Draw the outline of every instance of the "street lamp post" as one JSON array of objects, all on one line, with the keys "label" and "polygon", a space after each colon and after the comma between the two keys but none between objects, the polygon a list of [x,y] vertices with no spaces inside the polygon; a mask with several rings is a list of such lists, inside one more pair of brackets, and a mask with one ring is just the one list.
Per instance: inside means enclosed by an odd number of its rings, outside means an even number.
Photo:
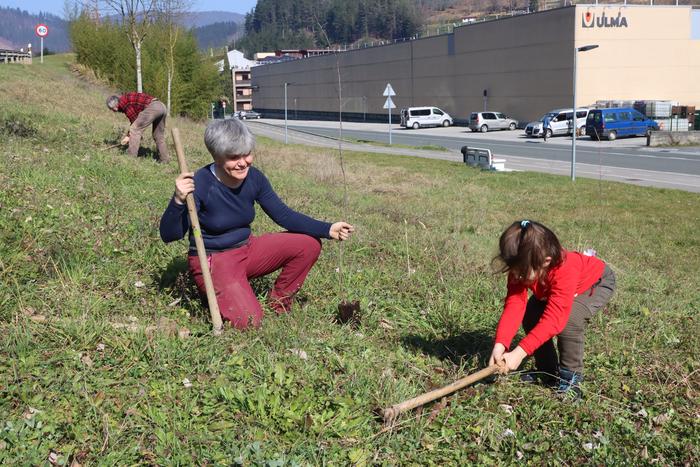
[{"label": "street lamp post", "polygon": [[580,47],[575,47],[574,50],[573,79],[573,99],[572,130],[572,147],[571,170],[571,180],[575,182],[576,147],[577,131],[578,131],[577,118],[576,80],[577,76],[577,56],[578,52],[585,52],[599,47],[599,45],[587,45]]},{"label": "street lamp post", "polygon": [[[287,89],[289,85],[296,84],[292,82],[284,82],[284,108],[285,130],[285,144],[288,144],[288,94]],[[296,98],[295,100],[295,107],[296,105]]]},{"label": "street lamp post", "polygon": [[284,107],[285,129],[285,144],[288,144],[288,125],[287,104],[287,88],[290,83],[286,82],[284,84]]}]

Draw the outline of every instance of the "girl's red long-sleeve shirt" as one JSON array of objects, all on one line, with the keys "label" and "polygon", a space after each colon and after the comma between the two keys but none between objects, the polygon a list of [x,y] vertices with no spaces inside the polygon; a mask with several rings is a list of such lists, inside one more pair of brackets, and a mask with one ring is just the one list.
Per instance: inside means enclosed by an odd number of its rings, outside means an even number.
[{"label": "girl's red long-sleeve shirt", "polygon": [[575,297],[587,290],[599,280],[606,264],[598,258],[584,255],[580,253],[562,250],[563,260],[560,265],[548,271],[544,281],[536,281],[530,284],[524,284],[509,274],[504,309],[497,328],[495,342],[503,344],[508,349],[522,322],[525,312],[528,299],[528,290],[531,290],[537,299],[547,301],[545,309],[538,323],[519,343],[520,347],[529,355],[552,337],[561,333],[567,324]]}]

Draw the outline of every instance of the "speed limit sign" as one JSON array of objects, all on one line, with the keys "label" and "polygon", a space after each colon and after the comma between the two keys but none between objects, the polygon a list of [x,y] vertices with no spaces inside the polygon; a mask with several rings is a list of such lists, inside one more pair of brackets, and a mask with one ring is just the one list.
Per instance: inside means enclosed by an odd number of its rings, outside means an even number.
[{"label": "speed limit sign", "polygon": [[42,38],[47,36],[49,31],[49,27],[44,24],[39,24],[35,27],[35,31],[36,35]]}]

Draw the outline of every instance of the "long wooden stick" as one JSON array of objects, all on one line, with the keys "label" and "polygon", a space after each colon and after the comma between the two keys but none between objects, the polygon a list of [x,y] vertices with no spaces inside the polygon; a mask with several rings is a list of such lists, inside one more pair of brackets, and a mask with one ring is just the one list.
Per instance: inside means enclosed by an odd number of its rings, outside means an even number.
[{"label": "long wooden stick", "polygon": [[[222,333],[223,325],[214,289],[202,236],[194,199],[192,192],[186,196],[186,202],[192,230],[194,236],[198,256],[203,276],[210,313],[213,327],[213,335],[219,335]],[[172,128],[172,134],[178,159],[179,167],[181,173],[186,173],[188,170],[178,128]]]},{"label": "long wooden stick", "polygon": [[111,149],[121,146],[122,146],[121,143],[119,143],[106,147],[102,148],[101,151],[105,151]]},{"label": "long wooden stick", "polygon": [[400,414],[450,394],[478,381],[503,370],[497,365],[492,365],[483,369],[464,377],[453,383],[438,389],[423,394],[414,398],[405,401],[382,410],[382,414],[385,423],[390,423]]}]

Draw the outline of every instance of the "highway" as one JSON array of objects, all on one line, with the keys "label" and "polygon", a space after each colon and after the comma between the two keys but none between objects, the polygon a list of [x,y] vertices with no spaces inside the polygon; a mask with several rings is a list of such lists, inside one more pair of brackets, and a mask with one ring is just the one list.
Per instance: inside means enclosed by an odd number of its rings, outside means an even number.
[{"label": "highway", "polygon": [[[522,130],[481,133],[473,133],[467,128],[459,127],[406,130],[394,125],[392,131],[392,144],[415,147],[437,146],[446,148],[450,151],[401,149],[363,144],[361,150],[396,154],[402,152],[409,155],[455,160],[461,160],[460,148],[465,145],[490,149],[495,156],[506,159],[506,169],[535,171],[566,175],[570,174],[571,154],[571,138],[564,136],[550,138],[546,143],[540,138],[526,138]],[[645,146],[645,138],[627,138],[614,141],[592,141],[586,137],[579,137],[577,141],[577,177],[599,178],[643,185],[700,192],[700,148],[649,148]],[[293,142],[302,139],[304,144],[331,146],[337,143],[330,138],[338,138],[338,122],[288,121],[288,130]],[[388,125],[343,122],[343,139],[356,142],[361,141],[388,143]],[[284,121],[267,119],[251,124],[266,136],[283,138]]]}]

